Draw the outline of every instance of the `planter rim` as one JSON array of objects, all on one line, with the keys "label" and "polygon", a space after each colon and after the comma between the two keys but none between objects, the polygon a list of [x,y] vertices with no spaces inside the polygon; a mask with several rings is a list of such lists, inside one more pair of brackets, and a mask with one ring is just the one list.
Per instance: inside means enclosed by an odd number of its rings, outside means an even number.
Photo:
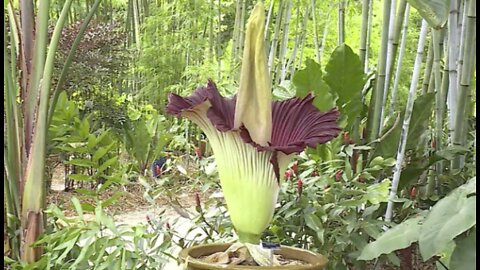
[{"label": "planter rim", "polygon": [[[193,252],[200,252],[202,257],[203,256],[213,254],[215,252],[224,251],[233,243],[214,243],[212,244],[208,244],[198,245],[184,249],[180,252],[179,257],[182,263],[186,263],[191,267],[197,267],[195,269],[212,269],[210,270],[219,269],[244,270],[250,269],[269,270],[277,269],[280,270],[316,270],[323,269],[326,265],[328,261],[325,256],[311,251],[294,247],[285,246],[281,245],[280,251],[274,253],[281,253],[286,252],[298,254],[302,257],[309,256],[310,260],[305,262],[309,264],[297,265],[273,266],[255,266],[235,265],[231,265],[207,263],[189,255]],[[296,259],[302,259],[293,257],[289,257],[287,258]],[[202,254],[201,250],[206,250]],[[217,249],[216,250],[212,252],[213,249]]]}]

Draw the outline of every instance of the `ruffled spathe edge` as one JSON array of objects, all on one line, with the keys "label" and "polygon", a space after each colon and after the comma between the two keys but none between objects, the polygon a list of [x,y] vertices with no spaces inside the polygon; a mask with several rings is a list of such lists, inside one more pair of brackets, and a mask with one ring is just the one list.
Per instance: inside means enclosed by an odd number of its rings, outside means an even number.
[{"label": "ruffled spathe edge", "polygon": [[[250,136],[249,131],[242,125],[238,131],[243,141],[257,148],[258,151],[271,151],[274,153],[271,160],[277,179],[280,179],[277,152],[281,152],[288,156],[288,155],[301,152],[308,146],[314,148],[319,144],[323,144],[335,138],[339,134],[341,130],[338,126],[337,121],[340,115],[337,109],[333,109],[327,112],[320,112],[313,104],[314,96],[310,94],[303,98],[296,97],[281,101],[272,101],[272,135],[270,140],[268,146],[261,146],[254,142]],[[208,101],[210,104],[206,114],[207,117],[219,132],[233,131],[236,101],[236,97],[230,98],[226,98],[220,95],[213,81],[209,80],[206,86],[198,88],[193,92],[191,96],[184,97],[171,93],[169,96],[169,101],[165,111],[173,115],[181,116],[182,112],[189,111],[195,111],[196,108]]]}]

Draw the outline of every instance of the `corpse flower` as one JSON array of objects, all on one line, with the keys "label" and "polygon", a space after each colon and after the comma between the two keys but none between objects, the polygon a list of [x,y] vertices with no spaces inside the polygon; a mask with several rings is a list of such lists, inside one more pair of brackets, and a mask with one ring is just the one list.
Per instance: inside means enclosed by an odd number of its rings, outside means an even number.
[{"label": "corpse flower", "polygon": [[210,143],[216,160],[220,181],[232,223],[239,238],[240,242],[256,244],[272,219],[279,191],[281,176],[296,153],[302,152],[307,146],[312,147],[328,142],[339,134],[340,129],[337,125],[338,111],[333,109],[325,113],[321,112],[312,104],[314,97],[310,94],[303,98],[293,98],[281,101],[272,101],[271,88],[266,56],[264,37],[264,26],[265,18],[263,5],[260,3],[255,6],[247,25],[243,58],[238,94],[232,98],[226,98],[220,95],[213,81],[209,80],[206,86],[196,89],[191,96],[184,97],[171,93],[168,99],[167,112],[176,116],[188,118],[200,127],[206,135]]}]

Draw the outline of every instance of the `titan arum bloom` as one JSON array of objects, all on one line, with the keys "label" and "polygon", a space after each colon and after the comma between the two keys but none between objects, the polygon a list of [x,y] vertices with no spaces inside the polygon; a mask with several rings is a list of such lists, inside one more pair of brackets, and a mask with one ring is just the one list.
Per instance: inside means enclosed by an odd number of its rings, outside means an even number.
[{"label": "titan arum bloom", "polygon": [[222,188],[232,222],[241,242],[254,244],[259,242],[261,234],[268,226],[272,218],[279,190],[280,172],[284,172],[295,154],[304,150],[306,146],[313,147],[328,142],[337,136],[340,130],[336,123],[340,113],[334,109],[323,114],[312,104],[314,97],[310,94],[303,98],[293,98],[282,101],[272,101],[270,81],[267,65],[264,37],[264,6],[257,3],[247,24],[243,59],[238,94],[232,98],[225,98],[220,95],[214,83],[210,80],[206,86],[196,89],[191,96],[183,97],[170,93],[166,112],[174,115],[188,118],[195,123],[203,130],[211,144],[216,161]]}]

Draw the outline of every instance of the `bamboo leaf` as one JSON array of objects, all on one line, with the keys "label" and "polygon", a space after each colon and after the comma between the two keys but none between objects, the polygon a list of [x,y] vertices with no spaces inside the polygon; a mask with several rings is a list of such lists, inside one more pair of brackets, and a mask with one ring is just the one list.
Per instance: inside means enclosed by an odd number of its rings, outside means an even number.
[{"label": "bamboo leaf", "polygon": [[419,235],[421,226],[421,222],[424,218],[422,215],[409,219],[392,228],[386,232],[381,235],[377,240],[366,245],[357,260],[371,260],[376,258],[383,254],[388,254],[396,250],[402,249],[407,247],[418,240]]},{"label": "bamboo leaf", "polygon": [[98,160],[99,160],[108,153],[109,150],[113,147],[114,143],[111,143],[111,144],[105,147],[100,147],[94,154],[92,158],[92,159],[94,162],[98,162]]},{"label": "bamboo leaf", "polygon": [[74,159],[70,160],[65,162],[65,163],[77,166],[84,167],[89,167],[94,166],[94,164],[91,160],[85,159]]},{"label": "bamboo leaf", "polygon": [[102,207],[104,207],[104,208],[116,202],[124,193],[120,191],[116,192],[112,195],[112,196],[107,199],[102,203]]},{"label": "bamboo leaf", "polygon": [[83,216],[83,212],[80,201],[76,197],[72,197],[72,199],[71,200],[74,207],[81,220],[84,220]]},{"label": "bamboo leaf", "polygon": [[432,27],[436,29],[440,29],[446,22],[448,18],[450,4],[450,0],[407,0],[410,5],[413,6],[428,23]]},{"label": "bamboo leaf", "polygon": [[426,218],[422,227],[419,242],[420,253],[425,261],[433,256],[443,251],[446,247],[454,238],[467,230],[476,224],[476,195],[471,196],[469,195],[476,192],[476,178],[472,178],[465,184],[459,187],[435,204]]},{"label": "bamboo leaf", "polygon": [[90,176],[81,174],[72,174],[68,176],[71,179],[77,181],[91,181],[95,180]]},{"label": "bamboo leaf", "polygon": [[98,174],[106,170],[108,167],[113,165],[114,164],[118,161],[118,156],[114,156],[114,157],[109,159],[103,163],[103,164],[99,166],[96,173]]}]

